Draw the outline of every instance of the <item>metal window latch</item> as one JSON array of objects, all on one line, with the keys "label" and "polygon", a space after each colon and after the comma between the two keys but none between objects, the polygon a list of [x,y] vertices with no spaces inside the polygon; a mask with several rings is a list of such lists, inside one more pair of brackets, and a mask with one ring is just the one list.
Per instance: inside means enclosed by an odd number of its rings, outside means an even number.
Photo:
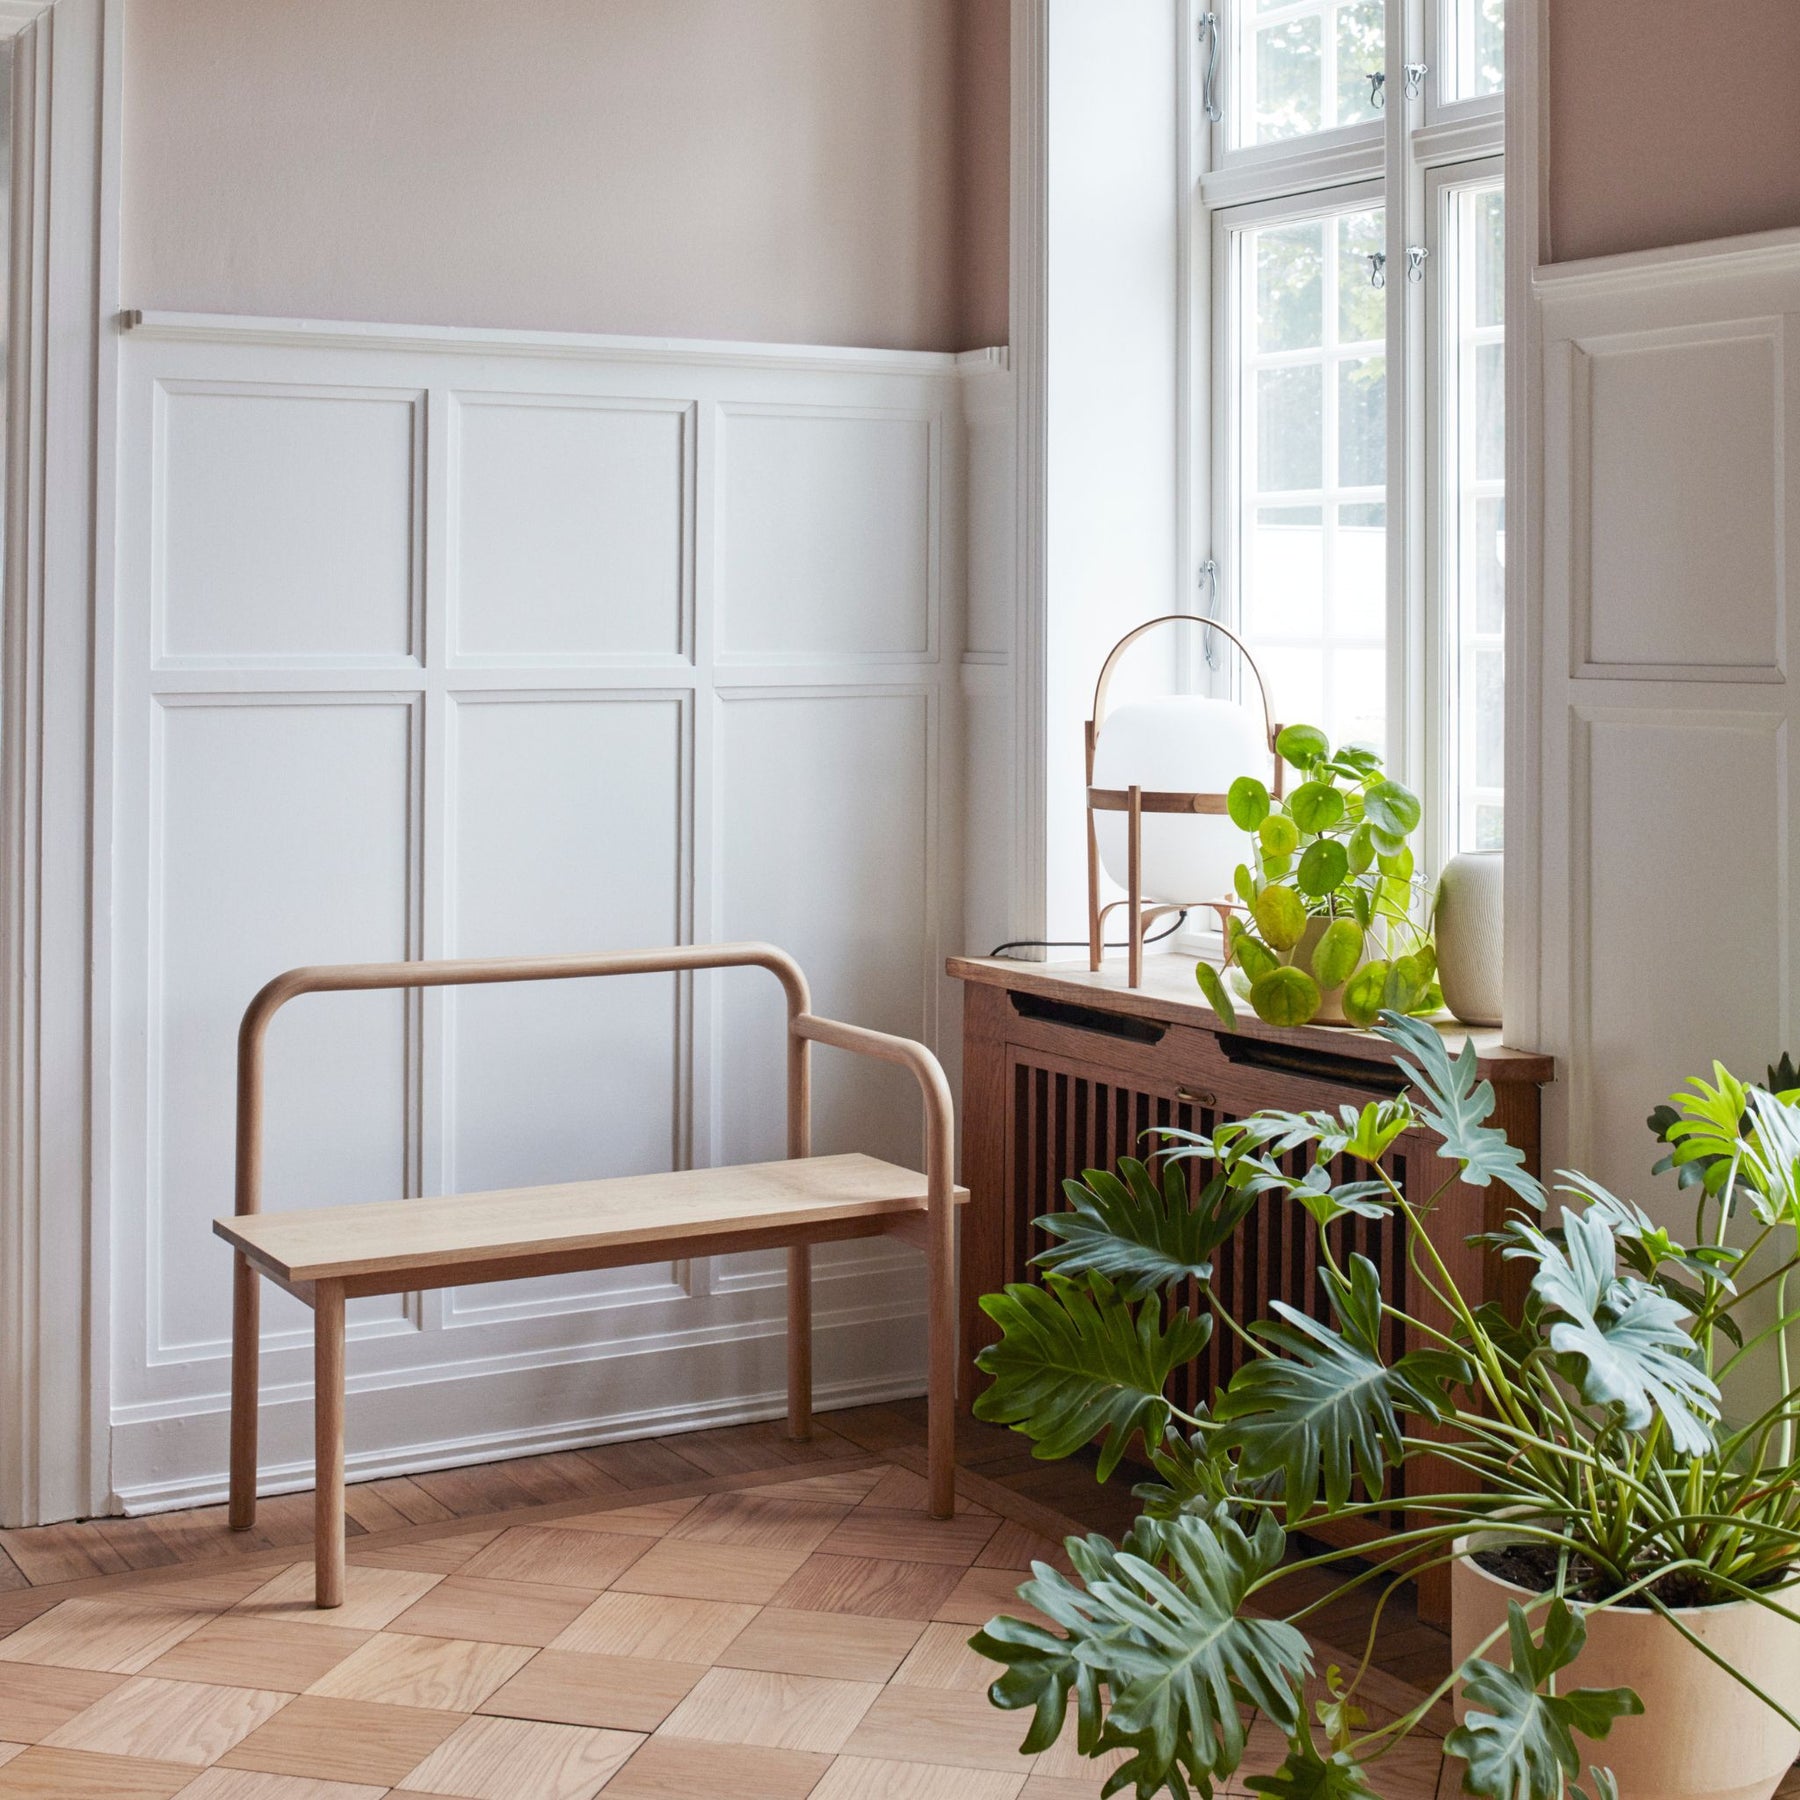
[{"label": "metal window latch", "polygon": [[1406,251],[1408,281],[1415,284],[1423,281],[1426,262],[1430,254],[1429,249],[1423,246],[1409,246]]},{"label": "metal window latch", "polygon": [[[1202,610],[1209,619],[1215,614],[1218,588],[1218,566],[1216,560],[1209,557],[1198,567],[1197,586],[1204,595]],[[1217,651],[1215,634],[1209,629],[1203,629],[1202,638],[1203,657],[1208,669],[1217,669]]]},{"label": "metal window latch", "polygon": [[1385,89],[1386,75],[1384,70],[1368,71],[1366,79],[1370,82],[1370,105],[1376,110],[1385,109]]},{"label": "metal window latch", "polygon": [[1367,254],[1370,272],[1369,278],[1371,287],[1380,290],[1386,287],[1386,269],[1387,255],[1385,251],[1378,251]]},{"label": "metal window latch", "polygon": [[1407,62],[1403,66],[1405,96],[1409,99],[1418,99],[1423,92],[1425,80],[1429,72],[1429,66],[1423,62]]},{"label": "metal window latch", "polygon": [[1216,124],[1222,119],[1222,112],[1218,92],[1218,77],[1221,45],[1219,14],[1214,11],[1206,11],[1198,19],[1198,36],[1200,43],[1206,47],[1206,57],[1202,78],[1202,104],[1207,120]]}]

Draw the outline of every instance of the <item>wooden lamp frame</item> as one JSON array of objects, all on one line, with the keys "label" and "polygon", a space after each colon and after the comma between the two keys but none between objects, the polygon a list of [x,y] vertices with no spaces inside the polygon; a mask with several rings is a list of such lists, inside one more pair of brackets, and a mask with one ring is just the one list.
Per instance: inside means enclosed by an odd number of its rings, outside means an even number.
[{"label": "wooden lamp frame", "polygon": [[[1185,622],[1219,633],[1233,643],[1256,680],[1262,700],[1267,745],[1273,764],[1272,792],[1279,798],[1283,791],[1283,763],[1276,746],[1280,728],[1273,716],[1267,685],[1246,643],[1226,626],[1202,615],[1178,612],[1158,616],[1138,626],[1119,640],[1105,658],[1098,677],[1091,714],[1084,727],[1087,825],[1087,868],[1090,970],[1097,973],[1102,965],[1105,921],[1109,913],[1122,905],[1129,910],[1128,987],[1141,987],[1145,926],[1158,918],[1197,905],[1210,904],[1213,897],[1196,897],[1187,902],[1160,902],[1145,910],[1141,887],[1142,814],[1147,813],[1223,815],[1228,811],[1227,795],[1213,792],[1144,790],[1134,785],[1125,789],[1103,789],[1093,786],[1096,748],[1112,676],[1120,656],[1141,637],[1162,625]],[[1099,899],[1100,861],[1095,814],[1103,810],[1127,814],[1127,897],[1102,906]]]}]

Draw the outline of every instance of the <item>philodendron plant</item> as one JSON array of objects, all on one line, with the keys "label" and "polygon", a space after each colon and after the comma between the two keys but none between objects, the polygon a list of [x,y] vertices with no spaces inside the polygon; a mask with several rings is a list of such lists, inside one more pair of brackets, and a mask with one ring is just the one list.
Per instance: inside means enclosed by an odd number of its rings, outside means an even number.
[{"label": "philodendron plant", "polygon": [[1318,1017],[1328,995],[1337,994],[1343,1019],[1366,1028],[1385,1009],[1407,1014],[1436,1012],[1442,1005],[1431,935],[1421,922],[1410,837],[1420,824],[1421,804],[1408,788],[1385,775],[1375,751],[1353,746],[1333,751],[1324,733],[1311,725],[1291,725],[1278,734],[1277,754],[1303,778],[1289,793],[1277,798],[1261,780],[1247,776],[1234,781],[1227,794],[1229,817],[1252,838],[1249,856],[1236,870],[1235,889],[1247,916],[1228,915],[1223,972],[1201,961],[1196,976],[1211,1005],[1228,1024],[1236,1022],[1230,983],[1268,1023],[1294,1027]]},{"label": "philodendron plant", "polygon": [[[1638,1207],[1577,1174],[1562,1177],[1560,1218],[1500,1130],[1471,1046],[1454,1059],[1430,1025],[1387,1012],[1380,1025],[1410,1086],[1400,1098],[1336,1112],[1263,1112],[1203,1135],[1166,1130],[1160,1172],[1133,1158],[1064,1185],[1071,1209],[1045,1218],[1044,1286],[1017,1284],[981,1302],[1004,1335],[978,1359],[992,1380],[975,1413],[1015,1427],[1053,1458],[1099,1439],[1102,1480],[1140,1437],[1158,1479],[1134,1489],[1144,1509],[1126,1539],[1070,1538],[1071,1578],[1040,1562],[1020,1593],[1050,1624],[995,1618],[971,1642],[1001,1667],[989,1696],[998,1707],[1036,1709],[1023,1750],[1054,1742],[1072,1704],[1083,1755],[1126,1754],[1101,1791],[1211,1796],[1245,1756],[1241,1708],[1256,1708],[1287,1737],[1286,1761],[1247,1787],[1290,1800],[1369,1800],[1382,1758],[1449,1691],[1449,1678],[1404,1717],[1369,1727],[1355,1705],[1387,1599],[1401,1581],[1454,1558],[1465,1533],[1494,1530],[1539,1577],[1459,1671],[1469,1710],[1445,1747],[1465,1762],[1464,1791],[1494,1800],[1613,1794],[1606,1771],[1581,1774],[1575,1738],[1603,1739],[1616,1717],[1644,1710],[1635,1692],[1556,1682],[1582,1649],[1593,1609],[1643,1607],[1698,1643],[1680,1608],[1745,1600],[1792,1619],[1782,1591],[1800,1552],[1799,1400],[1788,1376],[1789,1280],[1800,1268],[1800,1088],[1752,1089],[1718,1069],[1651,1120],[1696,1199],[1692,1242],[1680,1242]],[[1212,1282],[1214,1252],[1261,1206],[1300,1206],[1317,1224],[1329,1321],[1273,1301],[1274,1320],[1237,1320]],[[1331,1562],[1298,1543],[1329,1521],[1355,1518],[1378,1530],[1340,1587],[1380,1587],[1362,1663],[1306,1716],[1307,1618],[1334,1596],[1286,1603],[1283,1584]],[[1456,1181],[1503,1185],[1520,1204],[1487,1245],[1530,1266],[1528,1298],[1512,1312],[1462,1295],[1434,1240],[1434,1207]],[[1343,1244],[1344,1220],[1380,1217],[1401,1231],[1430,1319]],[[1223,1328],[1250,1352],[1226,1386],[1192,1414],[1164,1398],[1169,1378]],[[1434,1132],[1455,1169],[1431,1200],[1409,1200],[1385,1164],[1398,1138],[1414,1128]],[[1724,1425],[1719,1381],[1772,1345],[1780,1365],[1779,1397],[1742,1425]],[[1404,1526],[1393,1529],[1383,1496],[1390,1471],[1428,1454],[1460,1471],[1463,1490],[1407,1499]],[[1197,1315],[1173,1300],[1191,1281],[1205,1301]],[[1780,1712],[1746,1670],[1730,1674]],[[1396,1320],[1409,1347],[1389,1353]]]}]

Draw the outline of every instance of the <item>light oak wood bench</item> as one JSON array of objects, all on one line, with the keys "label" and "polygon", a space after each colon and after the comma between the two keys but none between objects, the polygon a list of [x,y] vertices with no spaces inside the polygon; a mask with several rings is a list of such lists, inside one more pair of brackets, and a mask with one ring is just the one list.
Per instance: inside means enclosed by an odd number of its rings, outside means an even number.
[{"label": "light oak wood bench", "polygon": [[[342,1605],[344,1578],[344,1307],[350,1298],[776,1247],[788,1249],[788,1428],[797,1439],[811,1432],[810,1245],[885,1234],[921,1248],[928,1261],[929,1508],[941,1518],[954,1511],[955,1355],[955,1205],[968,1197],[952,1180],[952,1098],[938,1059],[920,1043],[815,1016],[804,975],[790,956],[768,944],[740,943],[564,957],[348,965],[294,969],[265,985],[247,1009],[239,1032],[235,1216],[214,1220],[214,1230],[235,1248],[229,1519],[234,1531],[253,1527],[256,1509],[260,1277],[314,1309],[316,1602],[321,1609]],[[269,1021],[285,1002],[306,993],[421,988],[749,966],[774,972],[786,995],[787,1160],[777,1162],[270,1214],[261,1213],[264,1048]],[[902,1065],[915,1075],[924,1101],[926,1169],[922,1174],[860,1154],[817,1156],[811,1154],[810,1047],[815,1042]]]}]

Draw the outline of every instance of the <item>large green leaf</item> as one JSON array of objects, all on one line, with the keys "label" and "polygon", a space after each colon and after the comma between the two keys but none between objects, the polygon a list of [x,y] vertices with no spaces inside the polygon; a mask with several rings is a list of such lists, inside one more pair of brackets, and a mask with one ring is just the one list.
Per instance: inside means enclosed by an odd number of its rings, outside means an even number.
[{"label": "large green leaf", "polygon": [[1677,1300],[1637,1278],[1619,1276],[1613,1223],[1604,1210],[1593,1206],[1578,1214],[1564,1208],[1561,1244],[1523,1219],[1511,1221],[1507,1254],[1537,1262],[1531,1293],[1560,1317],[1548,1334],[1562,1371],[1591,1405],[1619,1406],[1626,1427],[1641,1431],[1658,1415],[1665,1421],[1673,1447],[1682,1454],[1702,1455],[1713,1447],[1711,1423],[1720,1417],[1720,1392],[1697,1361],[1695,1346],[1685,1327],[1685,1309]]},{"label": "large green leaf", "polygon": [[1258,895],[1252,910],[1257,927],[1264,941],[1275,951],[1284,952],[1294,949],[1304,933],[1307,923],[1307,915],[1299,894],[1291,887],[1271,884]]},{"label": "large green leaf", "polygon": [[1554,1695],[1538,1692],[1552,1676],[1573,1662],[1585,1642],[1585,1626],[1559,1597],[1551,1602],[1541,1642],[1534,1644],[1524,1611],[1515,1603],[1509,1604],[1510,1669],[1473,1658],[1461,1670],[1468,1709],[1464,1722],[1446,1739],[1446,1751],[1465,1760],[1464,1792],[1491,1800],[1561,1800],[1564,1781],[1580,1775],[1580,1761],[1573,1734],[1604,1739],[1616,1717],[1643,1713],[1642,1701],[1631,1689],[1580,1689]]},{"label": "large green leaf", "polygon": [[1232,822],[1241,830],[1248,832],[1256,830],[1269,815],[1271,810],[1271,799],[1266,785],[1253,776],[1240,776],[1233,781],[1227,792],[1227,810]]},{"label": "large green leaf", "polygon": [[1385,1365],[1378,1348],[1381,1307],[1378,1273],[1367,1258],[1352,1256],[1348,1283],[1322,1269],[1342,1334],[1281,1301],[1269,1302],[1283,1323],[1258,1322],[1253,1331],[1284,1355],[1243,1364],[1214,1408],[1228,1442],[1239,1448],[1241,1473],[1252,1480],[1280,1473],[1289,1521],[1308,1515],[1323,1488],[1328,1508],[1346,1505],[1358,1474],[1370,1499],[1382,1496],[1386,1469],[1403,1461],[1401,1412],[1411,1410],[1437,1417],[1446,1408],[1445,1379],[1457,1370],[1441,1357],[1417,1351]]},{"label": "large green leaf", "polygon": [[1295,788],[1286,803],[1289,813],[1302,834],[1317,835],[1335,826],[1345,817],[1346,805],[1344,794],[1328,781],[1309,780]]},{"label": "large green leaf", "polygon": [[1544,1206],[1544,1192],[1539,1182],[1524,1169],[1524,1153],[1509,1143],[1502,1131],[1485,1123],[1495,1108],[1492,1084],[1478,1076],[1477,1054],[1472,1040],[1466,1040],[1460,1055],[1452,1059],[1440,1033],[1427,1023],[1385,1010],[1377,1033],[1414,1058],[1396,1057],[1396,1063],[1423,1101],[1423,1121],[1442,1138],[1446,1155],[1462,1164],[1466,1183],[1483,1188],[1496,1180],[1540,1212]]},{"label": "large green leaf", "polygon": [[1112,1699],[1102,1728],[1079,1742],[1084,1754],[1125,1747],[1133,1753],[1106,1782],[1107,1794],[1132,1785],[1144,1797],[1191,1782],[1203,1795],[1212,1793],[1212,1779],[1235,1771],[1244,1753],[1243,1704],[1261,1709],[1285,1734],[1298,1729],[1300,1688],[1312,1665],[1304,1635],[1281,1620],[1239,1617],[1253,1584],[1281,1563],[1286,1537],[1266,1515],[1252,1539],[1221,1510],[1209,1518],[1188,1515],[1162,1524],[1143,1520],[1122,1548],[1099,1536],[1067,1540],[1074,1581],[1039,1563],[1019,1594],[1065,1630],[1068,1649],[1062,1654],[1012,1621],[994,1620],[971,1644],[1009,1671],[988,1692],[997,1705],[1038,1709],[1026,1748],[1051,1742],[1083,1673],[1092,1673]]},{"label": "large green leaf", "polygon": [[1191,1279],[1205,1283],[1212,1275],[1211,1253],[1231,1235],[1256,1202],[1256,1196],[1232,1189],[1223,1175],[1216,1175],[1191,1202],[1180,1162],[1165,1163],[1160,1183],[1140,1159],[1122,1158],[1117,1173],[1088,1169],[1082,1180],[1066,1179],[1062,1187],[1072,1210],[1049,1214],[1035,1221],[1039,1228],[1060,1241],[1033,1258],[1037,1264],[1067,1276],[1094,1270],[1108,1277],[1125,1297],[1133,1301]]},{"label": "large green leaf", "polygon": [[[1301,969],[1291,966],[1280,966],[1253,980],[1249,999],[1259,1017],[1268,1023],[1283,1027],[1294,1027],[1305,1023],[1315,1016],[1321,1004],[1321,995],[1317,983]],[[1265,896],[1285,891],[1272,888],[1265,891]]]},{"label": "large green leaf", "polygon": [[1148,1299],[1135,1311],[1106,1276],[1093,1272],[1084,1283],[1049,1274],[1043,1287],[1010,1283],[1002,1293],[983,1296],[980,1305],[1002,1328],[1001,1340],[982,1349],[976,1365],[995,1379],[973,1402],[976,1417],[1012,1426],[1033,1440],[1040,1458],[1064,1458],[1105,1432],[1097,1473],[1103,1481],[1113,1472],[1134,1432],[1141,1431],[1147,1444],[1160,1444],[1171,1415],[1162,1391],[1173,1371],[1199,1355],[1209,1341],[1213,1321],[1179,1310],[1164,1323],[1162,1302]]},{"label": "large green leaf", "polygon": [[1286,726],[1279,734],[1276,743],[1277,752],[1284,760],[1297,769],[1306,769],[1328,758],[1330,753],[1329,741],[1319,727],[1303,724]]},{"label": "large green leaf", "polygon": [[1196,980],[1206,999],[1227,1029],[1235,1029],[1237,1023],[1235,1007],[1217,969],[1202,959],[1196,963]]}]

